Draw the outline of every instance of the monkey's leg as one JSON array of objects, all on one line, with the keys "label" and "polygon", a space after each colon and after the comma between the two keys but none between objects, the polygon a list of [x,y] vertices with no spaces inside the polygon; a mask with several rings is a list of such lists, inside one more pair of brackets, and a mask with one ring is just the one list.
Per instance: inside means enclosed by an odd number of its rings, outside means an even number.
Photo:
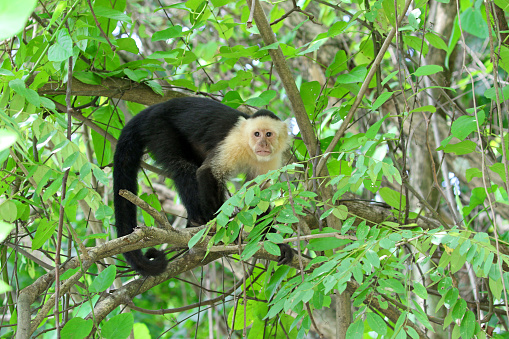
[{"label": "monkey's leg", "polygon": [[197,171],[197,182],[199,193],[199,197],[203,211],[209,218],[209,220],[213,219],[215,214],[217,211],[225,201],[225,189],[221,178],[216,178],[213,173],[211,167],[205,162]]},{"label": "monkey's leg", "polygon": [[201,206],[196,173],[201,160],[188,142],[181,138],[178,133],[172,126],[159,122],[160,128],[152,131],[153,133],[147,146],[148,150],[152,153],[157,162],[168,174],[170,178],[174,181],[178,194],[186,209],[188,216],[188,221],[187,226],[198,226],[204,224],[209,220],[207,215]]}]

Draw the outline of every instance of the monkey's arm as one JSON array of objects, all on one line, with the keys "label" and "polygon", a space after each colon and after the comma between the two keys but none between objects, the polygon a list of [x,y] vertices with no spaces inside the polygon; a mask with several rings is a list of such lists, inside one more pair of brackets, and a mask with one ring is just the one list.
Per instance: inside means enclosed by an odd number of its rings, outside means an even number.
[{"label": "monkey's arm", "polygon": [[224,202],[225,200],[225,179],[215,174],[210,165],[210,161],[206,160],[196,172],[196,178],[198,186],[200,205],[202,209],[202,214],[207,217],[203,220],[201,222],[205,223],[214,218],[215,214]]}]

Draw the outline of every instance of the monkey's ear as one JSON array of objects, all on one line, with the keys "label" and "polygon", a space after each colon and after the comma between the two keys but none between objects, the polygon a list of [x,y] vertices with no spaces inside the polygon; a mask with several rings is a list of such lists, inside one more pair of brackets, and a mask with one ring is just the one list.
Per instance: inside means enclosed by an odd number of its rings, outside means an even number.
[{"label": "monkey's ear", "polygon": [[280,124],[279,123],[280,128],[278,131],[278,141],[282,147],[282,151],[286,151],[291,145],[292,140],[294,135],[298,134],[299,130],[298,126],[294,118],[289,118],[285,120]]},{"label": "monkey's ear", "polygon": [[292,117],[285,119],[283,122],[287,125],[288,133],[289,133],[291,138],[292,138],[299,133],[299,129],[295,118],[290,118]]}]

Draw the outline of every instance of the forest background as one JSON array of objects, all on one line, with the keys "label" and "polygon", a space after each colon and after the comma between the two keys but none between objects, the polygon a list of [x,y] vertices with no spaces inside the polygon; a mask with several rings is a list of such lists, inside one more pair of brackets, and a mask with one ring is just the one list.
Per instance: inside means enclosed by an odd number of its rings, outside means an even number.
[{"label": "forest background", "polygon": [[[469,338],[506,337],[509,330],[507,294],[509,283],[508,119],[507,108],[509,59],[507,13],[509,1],[333,0],[247,1],[215,0],[164,1],[88,0],[51,1],[20,0],[0,2],[0,195],[0,263],[0,333],[1,337],[82,338],[89,336],[108,338],[237,338],[379,338]],[[127,121],[144,107],[179,96],[205,96],[247,112],[266,107],[289,121],[295,139],[285,167],[256,180],[273,179],[272,187],[264,189],[235,177],[228,187],[233,197],[221,208],[216,221],[217,234],[208,236],[205,227],[185,230],[185,211],[171,184],[146,156],[140,176],[141,199],[148,204],[138,216],[140,226],[131,236],[115,239],[112,199],[112,156],[119,133]],[[122,252],[159,245],[171,256],[190,246],[191,250],[174,258],[162,276],[145,278],[135,275],[123,261]],[[291,264],[277,267],[278,242],[289,242],[298,254]],[[269,218],[259,226],[254,221],[270,204],[274,206]],[[270,222],[278,232],[262,237],[259,230]],[[239,233],[248,231],[243,245],[232,243]]]}]

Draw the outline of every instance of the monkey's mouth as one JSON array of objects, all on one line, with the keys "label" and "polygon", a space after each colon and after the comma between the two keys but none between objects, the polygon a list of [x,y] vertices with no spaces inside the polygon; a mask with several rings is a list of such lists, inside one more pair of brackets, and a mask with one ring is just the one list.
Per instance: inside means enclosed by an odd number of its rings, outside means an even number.
[{"label": "monkey's mouth", "polygon": [[272,154],[272,152],[268,150],[257,150],[256,153],[256,155],[261,156],[268,156]]}]

